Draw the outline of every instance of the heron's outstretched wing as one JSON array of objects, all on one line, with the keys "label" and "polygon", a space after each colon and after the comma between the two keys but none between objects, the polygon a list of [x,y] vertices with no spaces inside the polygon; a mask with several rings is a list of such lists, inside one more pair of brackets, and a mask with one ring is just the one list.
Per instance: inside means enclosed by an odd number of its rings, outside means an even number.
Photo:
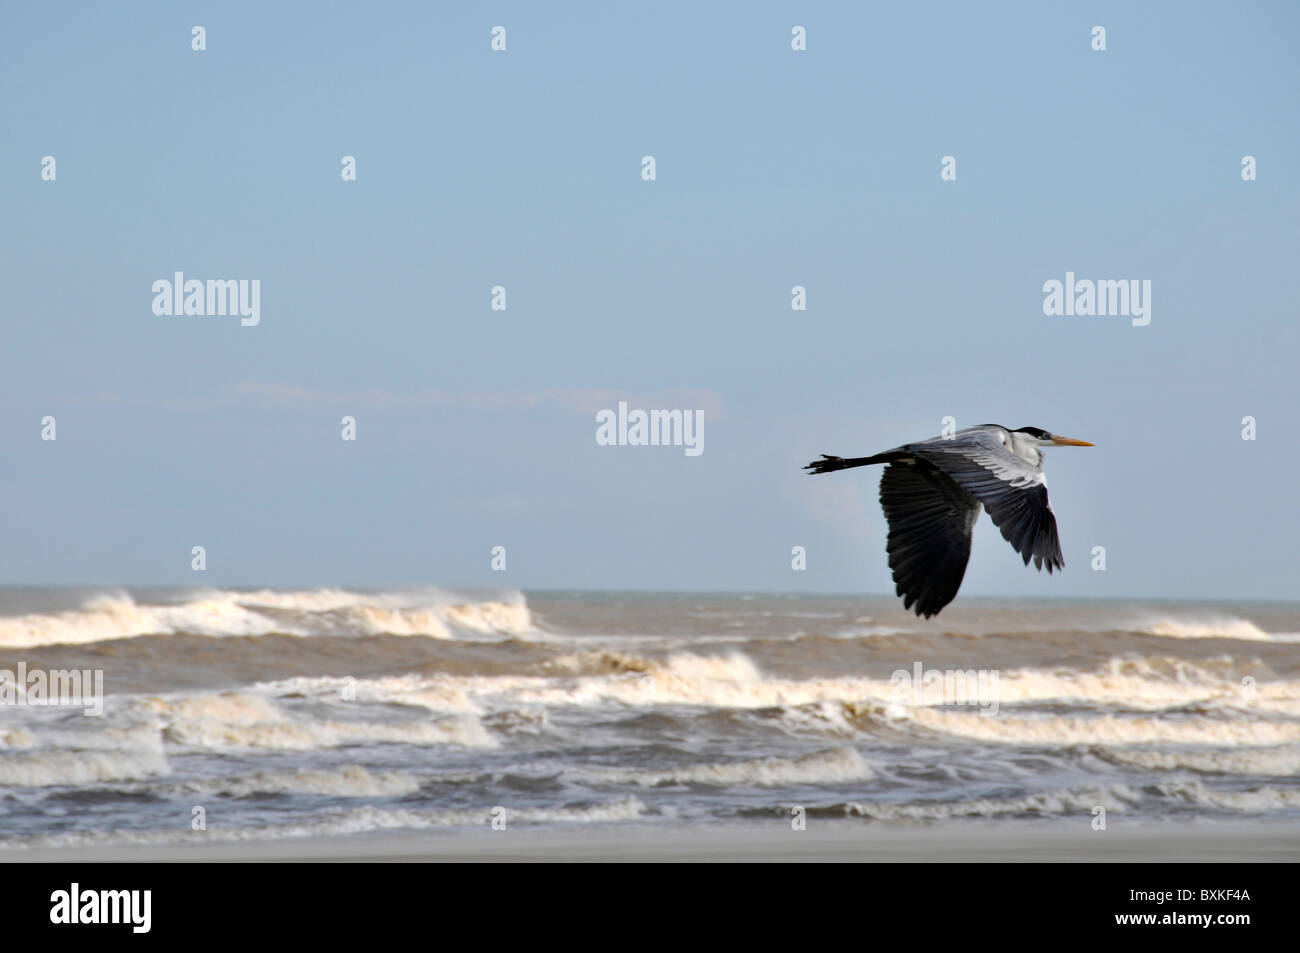
[{"label": "heron's outstretched wing", "polygon": [[1040,467],[1030,463],[1005,448],[995,434],[982,427],[959,432],[951,439],[938,439],[906,446],[906,450],[943,471],[960,487],[982,503],[1006,540],[1021,554],[1026,566],[1032,558],[1037,569],[1047,568],[1049,573],[1064,566],[1055,517],[1049,502],[1045,479]]},{"label": "heron's outstretched wing", "polygon": [[883,471],[880,487],[880,500],[889,525],[887,552],[898,595],[904,598],[904,606],[926,617],[936,614],[956,596],[969,560],[972,529],[980,509],[980,503],[943,472],[924,462],[891,464]]}]

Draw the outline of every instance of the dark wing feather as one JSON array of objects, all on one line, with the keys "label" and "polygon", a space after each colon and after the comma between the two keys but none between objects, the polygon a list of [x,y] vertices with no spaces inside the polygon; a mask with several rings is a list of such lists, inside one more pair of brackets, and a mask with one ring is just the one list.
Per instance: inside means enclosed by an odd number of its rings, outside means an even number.
[{"label": "dark wing feather", "polygon": [[1047,568],[1049,574],[1055,569],[1063,569],[1064,563],[1055,518],[1050,506],[1045,485],[1038,485],[1017,489],[1008,487],[999,492],[981,496],[990,515],[1006,540],[1021,554],[1026,565],[1033,559],[1036,569]]},{"label": "dark wing feather", "polygon": [[1057,527],[1041,471],[1000,448],[978,447],[964,453],[959,446],[952,449],[926,447],[919,456],[937,466],[959,486],[982,503],[1006,540],[1021,554],[1026,566],[1032,558],[1037,569],[1047,568],[1049,572],[1065,567]]},{"label": "dark wing feather", "polygon": [[972,528],[980,510],[980,503],[942,472],[927,463],[919,461],[915,463],[892,463],[883,471],[880,488],[880,500],[889,525],[887,551],[896,586],[896,594],[904,598],[904,606],[925,617],[935,615],[957,595],[969,559]]}]

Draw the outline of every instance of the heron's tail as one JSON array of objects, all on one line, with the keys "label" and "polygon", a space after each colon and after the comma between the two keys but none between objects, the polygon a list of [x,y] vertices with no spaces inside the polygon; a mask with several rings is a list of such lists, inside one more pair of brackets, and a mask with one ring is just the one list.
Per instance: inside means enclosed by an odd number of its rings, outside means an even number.
[{"label": "heron's tail", "polygon": [[884,453],[868,457],[852,458],[845,459],[840,457],[822,454],[822,459],[811,462],[802,468],[812,474],[825,473],[850,468],[881,463],[886,463],[896,458],[896,454]]}]

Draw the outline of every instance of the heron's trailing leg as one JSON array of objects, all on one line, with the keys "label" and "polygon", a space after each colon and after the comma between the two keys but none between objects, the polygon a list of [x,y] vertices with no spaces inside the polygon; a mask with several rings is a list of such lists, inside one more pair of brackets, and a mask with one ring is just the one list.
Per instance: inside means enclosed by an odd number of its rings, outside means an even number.
[{"label": "heron's trailing leg", "polygon": [[847,459],[836,456],[822,454],[822,460],[815,461],[802,468],[814,474],[826,473],[849,468],[888,462],[892,459],[890,454],[882,454],[868,457],[852,458]]}]

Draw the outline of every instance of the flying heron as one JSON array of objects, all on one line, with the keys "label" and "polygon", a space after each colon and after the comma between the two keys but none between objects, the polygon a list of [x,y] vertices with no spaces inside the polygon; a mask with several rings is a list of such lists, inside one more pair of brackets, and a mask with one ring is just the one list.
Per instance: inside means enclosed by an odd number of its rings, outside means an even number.
[{"label": "flying heron", "polygon": [[1006,539],[1021,554],[1027,566],[1032,557],[1036,569],[1061,569],[1064,565],[1055,518],[1048,499],[1040,446],[1094,446],[1089,442],[1058,436],[1031,426],[1014,430],[991,424],[958,430],[954,434],[908,444],[872,456],[847,459],[826,455],[802,468],[816,474],[881,463],[887,464],[881,478],[880,499],[889,527],[887,550],[897,595],[904,597],[904,607],[928,619],[953,600],[960,587],[970,555],[972,529],[983,506]]}]

